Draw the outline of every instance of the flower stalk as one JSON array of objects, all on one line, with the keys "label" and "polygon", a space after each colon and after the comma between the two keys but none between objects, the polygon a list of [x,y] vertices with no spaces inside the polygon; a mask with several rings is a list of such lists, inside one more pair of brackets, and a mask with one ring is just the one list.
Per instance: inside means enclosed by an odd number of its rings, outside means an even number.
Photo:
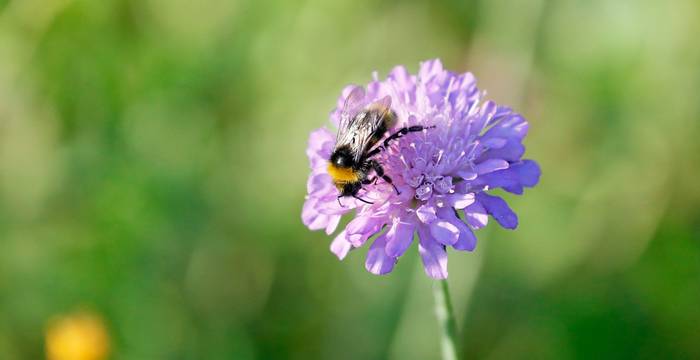
[{"label": "flower stalk", "polygon": [[435,310],[437,319],[441,334],[441,348],[443,360],[458,360],[456,343],[457,331],[454,313],[450,298],[447,280],[438,280],[433,283],[433,290],[435,301]]}]

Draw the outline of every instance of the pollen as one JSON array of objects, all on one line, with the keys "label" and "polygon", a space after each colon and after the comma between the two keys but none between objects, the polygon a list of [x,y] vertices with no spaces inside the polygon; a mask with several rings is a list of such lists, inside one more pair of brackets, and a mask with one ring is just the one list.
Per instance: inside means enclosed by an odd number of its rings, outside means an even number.
[{"label": "pollen", "polygon": [[335,183],[351,183],[359,181],[358,173],[351,168],[342,168],[335,165],[329,162],[328,167],[328,173],[333,179]]}]

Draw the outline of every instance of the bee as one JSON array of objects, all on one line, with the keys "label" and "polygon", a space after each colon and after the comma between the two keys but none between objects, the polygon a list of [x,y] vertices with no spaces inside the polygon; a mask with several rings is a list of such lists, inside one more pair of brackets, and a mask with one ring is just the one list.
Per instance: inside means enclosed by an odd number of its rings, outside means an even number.
[{"label": "bee", "polygon": [[[397,119],[397,115],[391,108],[391,97],[387,96],[367,106],[361,106],[365,96],[363,87],[355,87],[347,97],[341,110],[339,126],[335,146],[328,163],[328,172],[332,179],[333,183],[339,191],[338,201],[341,207],[340,198],[350,196],[368,204],[373,204],[357,195],[364,185],[376,183],[380,178],[393,187],[396,193],[400,194],[390,177],[386,175],[380,163],[372,158],[389,146],[391,142],[411,132],[416,132],[435,127],[415,126],[403,127],[387,137],[380,145],[376,146],[393,126]],[[372,171],[374,176],[370,177]]]}]

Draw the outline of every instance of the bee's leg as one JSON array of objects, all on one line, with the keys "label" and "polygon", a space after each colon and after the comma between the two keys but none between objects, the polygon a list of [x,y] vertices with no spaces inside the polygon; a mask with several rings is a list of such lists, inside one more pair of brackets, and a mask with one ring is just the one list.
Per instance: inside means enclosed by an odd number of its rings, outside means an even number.
[{"label": "bee's leg", "polygon": [[375,176],[374,177],[363,180],[362,181],[361,183],[364,185],[375,184],[375,186],[377,182],[379,178],[380,177]]},{"label": "bee's leg", "polygon": [[362,202],[366,203],[367,204],[373,204],[373,202],[368,201],[361,198],[355,195],[353,195],[353,199],[354,198],[361,201]]},{"label": "bee's leg", "polygon": [[378,177],[382,177],[381,178],[392,186],[398,195],[401,193],[393,183],[392,179],[389,176],[385,175],[383,167],[376,161],[372,160],[369,162],[369,166],[375,171],[376,175],[375,180],[377,176]]},{"label": "bee's leg", "polygon": [[384,147],[380,145],[381,146],[379,146],[365,155],[365,158],[368,159],[379,153],[383,150],[384,150]]},{"label": "bee's leg", "polygon": [[411,132],[419,132],[428,129],[434,128],[436,126],[427,126],[429,127],[417,125],[415,126],[405,127],[400,129],[393,134],[386,138],[383,143],[382,147],[385,148],[389,146],[391,141],[396,140]]},{"label": "bee's leg", "polygon": [[[373,204],[373,202],[370,202],[361,198],[357,197],[356,195],[352,195],[352,197],[363,202],[367,204]],[[346,207],[345,205],[341,203],[340,199],[345,196],[341,195],[339,195],[337,198],[337,200],[340,206],[344,208]]]},{"label": "bee's leg", "polygon": [[393,140],[396,140],[411,132],[417,132],[428,129],[434,128],[435,126],[412,126],[406,127],[400,129],[388,137],[382,142],[384,143],[368,153],[364,158],[370,158],[384,150],[388,147]]}]

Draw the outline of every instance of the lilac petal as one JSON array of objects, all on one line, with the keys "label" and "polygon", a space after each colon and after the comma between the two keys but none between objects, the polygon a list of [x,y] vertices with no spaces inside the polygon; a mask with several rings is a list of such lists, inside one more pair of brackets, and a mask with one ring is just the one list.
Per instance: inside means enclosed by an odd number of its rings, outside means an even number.
[{"label": "lilac petal", "polygon": [[310,194],[321,192],[327,192],[332,190],[332,178],[327,173],[321,173],[323,174],[318,174],[310,176],[307,182],[307,192]]},{"label": "lilac petal", "polygon": [[452,189],[452,177],[448,176],[444,176],[446,177],[442,177],[435,180],[434,188],[440,193],[446,194],[447,193]]},{"label": "lilac petal", "polygon": [[367,239],[376,233],[380,231],[385,222],[386,218],[366,216],[360,216],[352,220],[346,227],[347,237],[350,242],[356,247],[362,246]]},{"label": "lilac petal", "polygon": [[320,214],[314,218],[310,223],[306,224],[306,225],[310,230],[314,231],[318,230],[325,229],[330,221],[330,219],[331,215],[328,215]]},{"label": "lilac petal", "polygon": [[[324,194],[320,197],[316,206],[316,209],[319,213],[327,215],[341,215],[347,213],[348,211],[357,207],[357,204],[354,202],[344,200],[344,206],[340,205],[337,200],[336,190],[332,190],[332,193]],[[315,196],[319,196],[318,194],[314,194]]]},{"label": "lilac petal", "polygon": [[454,209],[448,208],[443,208],[438,211],[439,216],[458,228],[459,232],[459,239],[452,245],[454,249],[460,250],[473,251],[476,246],[476,237],[472,231],[457,215]]},{"label": "lilac petal", "polygon": [[518,194],[523,194],[522,186],[532,187],[539,181],[540,171],[539,167],[534,161],[526,160],[511,165],[508,169],[497,171],[482,175],[477,179],[471,183],[472,186],[477,185],[487,185],[491,188],[495,188],[499,187],[503,188],[507,191]]},{"label": "lilac petal", "polygon": [[307,197],[303,205],[302,212],[301,216],[303,224],[308,227],[309,224],[313,222],[318,213],[315,208],[316,203],[317,199],[313,197]]},{"label": "lilac petal", "polygon": [[413,240],[413,236],[415,229],[415,224],[411,222],[403,221],[397,218],[393,223],[386,236],[387,240],[386,252],[389,256],[397,258],[401,256],[410,246]]},{"label": "lilac petal", "polygon": [[506,170],[501,170],[482,175],[477,179],[470,184],[473,186],[478,185],[487,185],[491,188],[505,187],[514,186],[519,184],[518,177],[516,173],[510,169],[504,169]]},{"label": "lilac petal", "polygon": [[464,180],[472,180],[476,179],[478,175],[476,172],[469,170],[461,170],[463,171],[458,171],[457,174]]},{"label": "lilac petal", "polygon": [[365,232],[374,227],[377,223],[382,221],[382,219],[377,218],[369,216],[358,216],[348,223],[346,227],[346,230],[349,235],[357,234]]},{"label": "lilac petal", "polygon": [[307,154],[310,158],[313,156],[319,156],[318,152],[323,150],[325,144],[333,141],[334,137],[330,131],[324,127],[317,129],[310,133],[308,141]]},{"label": "lilac petal", "polygon": [[491,119],[496,112],[498,106],[492,101],[486,101],[482,107],[480,113],[472,123],[469,132],[474,135],[478,135],[482,130],[485,126],[487,122]]},{"label": "lilac petal", "polygon": [[325,231],[327,235],[329,235],[333,233],[336,229],[340,221],[341,217],[340,215],[333,215],[329,216],[328,224],[326,226]]},{"label": "lilac petal", "polygon": [[513,112],[512,108],[511,108],[507,106],[499,105],[496,113],[494,116],[494,118],[499,121],[505,117],[511,115]]},{"label": "lilac petal", "polygon": [[526,187],[534,187],[539,181],[540,176],[541,172],[539,165],[534,161],[530,160],[524,160],[519,164],[513,165],[513,170],[517,173],[520,184]]},{"label": "lilac petal", "polygon": [[484,138],[491,137],[514,138],[521,141],[527,133],[528,127],[527,121],[519,114],[512,113],[505,117],[488,130],[483,136]]},{"label": "lilac petal", "polygon": [[434,239],[444,245],[452,245],[458,240],[459,236],[459,229],[453,224],[448,221],[440,219],[430,224],[430,232]]},{"label": "lilac petal", "polygon": [[491,149],[482,154],[476,161],[484,161],[484,160],[497,158],[512,162],[519,161],[525,151],[524,146],[518,141],[513,139],[508,141],[506,145],[500,148],[496,149]]},{"label": "lilac petal", "polygon": [[332,242],[330,246],[330,250],[341,260],[343,260],[352,248],[352,244],[348,240],[346,237],[346,230],[340,232]]},{"label": "lilac petal", "polygon": [[318,201],[316,198],[310,197],[305,201],[302,211],[302,222],[311,230],[318,230],[323,229],[327,227],[330,221],[330,216],[318,212],[316,207]]},{"label": "lilac petal", "polygon": [[508,161],[501,159],[488,159],[480,163],[475,166],[475,169],[478,175],[481,175],[489,173],[500,170],[507,169],[509,165]]},{"label": "lilac petal", "polygon": [[523,186],[519,185],[512,185],[508,186],[504,186],[503,189],[508,192],[519,195],[521,195],[524,193],[524,189]]},{"label": "lilac petal", "polygon": [[479,193],[477,196],[478,201],[482,204],[488,213],[503,227],[509,229],[515,229],[518,224],[518,220],[517,215],[513,212],[502,198],[484,193]]},{"label": "lilac petal", "polygon": [[478,229],[482,228],[486,226],[488,222],[488,215],[485,208],[477,201],[471,205],[464,209],[465,217],[467,224],[473,228]]},{"label": "lilac petal", "polygon": [[428,184],[424,184],[422,185],[416,189],[416,193],[415,197],[419,200],[426,201],[431,197],[432,193],[432,186]]},{"label": "lilac petal", "polygon": [[390,79],[394,80],[399,87],[404,88],[410,88],[413,84],[412,76],[407,70],[404,66],[395,66],[391,71],[388,76]]},{"label": "lilac petal", "polygon": [[370,272],[377,275],[383,275],[392,271],[398,259],[387,255],[385,251],[386,243],[386,235],[382,234],[376,238],[368,251],[365,264],[365,268]]},{"label": "lilac petal", "polygon": [[419,235],[420,239],[419,244],[419,250],[426,274],[435,279],[444,279],[448,277],[447,264],[447,253],[445,247],[434,240],[428,231],[422,227],[419,230]]},{"label": "lilac petal", "polygon": [[451,207],[458,209],[463,209],[475,202],[475,197],[473,193],[456,193],[448,195],[448,201]]},{"label": "lilac petal", "polygon": [[420,69],[418,73],[419,77],[420,77],[421,81],[426,82],[436,75],[443,73],[443,67],[441,62],[438,58],[433,60],[425,61],[420,64]]},{"label": "lilac petal", "polygon": [[334,137],[327,128],[319,128],[311,133],[309,137],[306,153],[310,163],[310,168],[315,169],[325,167],[332,150]]},{"label": "lilac petal", "polygon": [[499,149],[506,145],[507,141],[505,138],[491,137],[493,138],[487,138],[482,140],[482,144],[485,148],[492,149]]},{"label": "lilac petal", "polygon": [[422,205],[416,210],[416,214],[419,220],[424,223],[428,224],[432,222],[437,219],[435,207],[427,205]]},{"label": "lilac petal", "polygon": [[468,251],[472,251],[475,249],[477,242],[477,238],[473,232],[468,226],[464,225],[463,227],[460,227],[460,233],[458,241],[451,246],[457,250]]}]

